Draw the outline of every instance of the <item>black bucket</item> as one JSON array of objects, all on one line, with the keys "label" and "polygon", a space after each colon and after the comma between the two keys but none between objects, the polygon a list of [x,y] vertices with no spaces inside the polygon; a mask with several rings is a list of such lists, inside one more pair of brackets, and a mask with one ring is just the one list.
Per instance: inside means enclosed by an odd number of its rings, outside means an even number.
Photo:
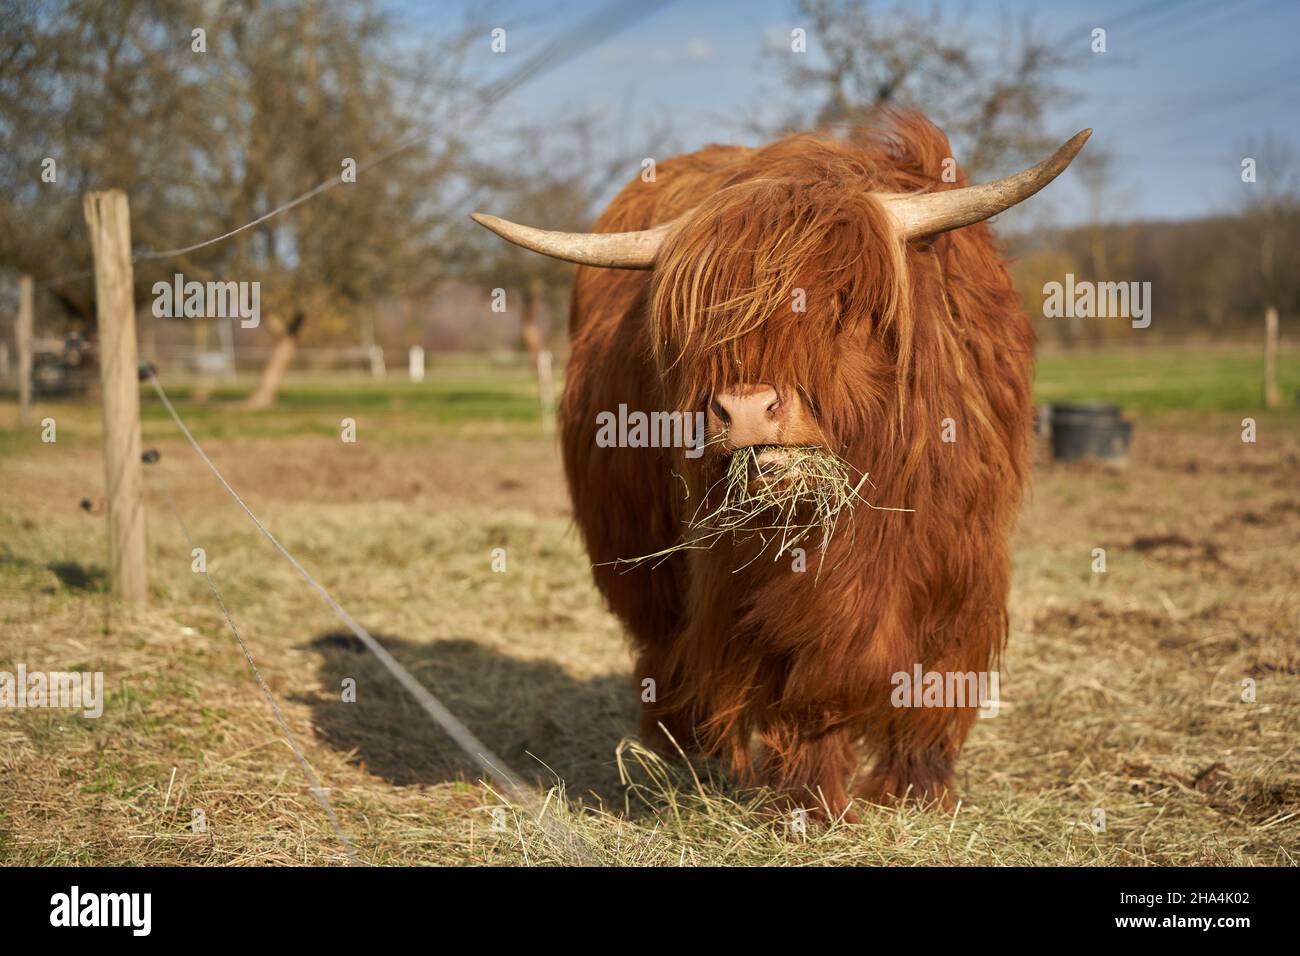
[{"label": "black bucket", "polygon": [[1127,458],[1133,423],[1121,418],[1119,406],[1111,404],[1062,404],[1050,405],[1050,434],[1053,458],[1059,460],[1076,460],[1086,458],[1115,461]]}]

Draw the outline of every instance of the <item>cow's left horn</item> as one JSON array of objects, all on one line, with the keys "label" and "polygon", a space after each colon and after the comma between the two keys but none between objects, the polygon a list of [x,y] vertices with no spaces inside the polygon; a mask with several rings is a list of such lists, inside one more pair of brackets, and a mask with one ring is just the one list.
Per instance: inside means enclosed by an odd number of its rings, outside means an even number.
[{"label": "cow's left horn", "polygon": [[906,239],[922,238],[976,223],[991,217],[1032,196],[1058,176],[1072,161],[1092,133],[1090,128],[1081,131],[1060,147],[1051,157],[1027,170],[981,185],[932,193],[916,194],[876,194],[897,223],[900,231]]},{"label": "cow's left horn", "polygon": [[664,239],[675,225],[675,220],[647,230],[618,233],[575,233],[544,230],[519,224],[490,215],[473,213],[471,217],[474,221],[514,244],[550,257],[585,265],[611,268],[640,269],[653,268],[658,251]]}]

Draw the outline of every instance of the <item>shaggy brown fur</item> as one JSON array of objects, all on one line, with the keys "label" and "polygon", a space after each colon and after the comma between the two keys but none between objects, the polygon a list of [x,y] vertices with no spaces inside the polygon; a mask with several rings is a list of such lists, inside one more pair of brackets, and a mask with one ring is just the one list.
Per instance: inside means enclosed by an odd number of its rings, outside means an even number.
[{"label": "shaggy brown fur", "polygon": [[[654,678],[657,700],[645,705],[641,734],[663,746],[661,723],[678,743],[724,757],[743,780],[766,783],[798,804],[840,815],[852,793],[875,803],[908,796],[950,803],[955,759],[977,714],[973,708],[894,708],[890,676],[920,663],[926,671],[984,671],[995,666],[1007,632],[1008,538],[1025,477],[1031,421],[1032,332],[988,227],[979,224],[908,246],[898,241],[872,192],[955,188],[937,176],[951,150],[943,134],[918,115],[892,116],[888,130],[845,139],[797,134],[760,149],[713,146],[660,163],[654,184],[637,180],[624,188],[595,225],[598,232],[641,230],[686,215],[649,272],[579,268],[571,318],[572,351],[562,409],[565,461],[575,513],[594,565],[594,578],[638,650],[635,679]],[[692,461],[679,449],[596,447],[596,415],[625,403],[633,410],[701,410],[715,392],[756,381],[799,390],[834,452],[872,479],[872,502],[915,512],[856,510],[852,530],[835,535],[824,558],[809,554],[809,572],[796,574],[789,558],[750,561],[755,544],[732,540],[637,567],[604,563],[656,552],[673,544],[727,462],[717,448]],[[861,741],[875,758],[874,767],[850,790]],[[955,420],[956,443],[941,442],[942,421]],[[795,288],[806,293],[806,313],[791,309]]]}]

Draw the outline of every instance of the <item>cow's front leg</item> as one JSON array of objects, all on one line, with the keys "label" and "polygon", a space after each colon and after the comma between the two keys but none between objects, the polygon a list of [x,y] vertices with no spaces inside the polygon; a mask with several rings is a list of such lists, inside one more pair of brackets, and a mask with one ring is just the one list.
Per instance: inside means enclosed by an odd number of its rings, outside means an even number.
[{"label": "cow's front leg", "polygon": [[775,792],[782,804],[790,808],[806,810],[816,820],[844,819],[855,823],[856,817],[851,812],[847,784],[858,758],[852,735],[848,730],[820,731],[794,722],[773,727],[761,735],[764,747],[759,770],[759,780]]},{"label": "cow's front leg", "polygon": [[886,732],[878,761],[866,778],[855,787],[855,795],[869,803],[891,807],[902,801],[913,801],[950,810],[955,806],[954,769],[956,759],[976,717],[975,709],[953,707],[900,710]]},{"label": "cow's front leg", "polygon": [[688,752],[708,749],[706,743],[699,739],[700,706],[683,696],[685,689],[676,685],[665,662],[667,653],[659,648],[642,648],[637,658],[634,676],[634,682],[641,709],[639,727],[642,743],[667,756],[679,756],[679,751]]}]

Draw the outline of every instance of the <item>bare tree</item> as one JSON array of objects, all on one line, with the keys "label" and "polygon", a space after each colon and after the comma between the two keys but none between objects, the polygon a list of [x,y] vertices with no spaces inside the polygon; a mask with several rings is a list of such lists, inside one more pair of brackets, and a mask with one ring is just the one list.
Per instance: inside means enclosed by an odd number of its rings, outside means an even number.
[{"label": "bare tree", "polygon": [[[73,276],[41,287],[69,314],[88,322],[93,314],[91,263],[82,210],[82,195],[89,190],[117,187],[131,195],[133,236],[138,243],[156,248],[181,245],[196,232],[215,227],[216,221],[193,203],[197,184],[205,184],[205,141],[213,138],[209,117],[221,113],[206,60],[191,50],[191,28],[203,23],[198,2],[107,4],[84,0],[55,3],[9,3],[0,17],[0,152],[0,266],[33,274],[39,280]],[[165,270],[162,265],[136,268],[137,291],[148,288]]]},{"label": "bare tree", "polygon": [[1236,231],[1236,247],[1243,260],[1240,278],[1253,293],[1249,308],[1256,313],[1267,308],[1294,308],[1295,275],[1297,219],[1300,214],[1300,157],[1292,147],[1275,136],[1267,135],[1248,143],[1242,152],[1242,176],[1239,227]]},{"label": "bare tree", "polygon": [[[244,266],[264,276],[263,288],[271,287],[268,327],[275,345],[248,403],[256,408],[272,403],[303,334],[312,333],[326,339],[348,335],[358,312],[383,295],[398,295],[426,285],[445,261],[456,192],[455,174],[463,147],[446,118],[468,105],[473,91],[462,75],[460,32],[434,39],[443,45],[415,70],[406,70],[392,52],[396,24],[369,6],[300,0],[264,7],[250,2],[247,15],[230,24],[225,38],[237,67],[239,151],[232,168],[244,171],[235,186],[237,217],[255,218],[338,176],[342,184],[259,227],[255,241],[244,245]],[[384,156],[382,164],[367,168],[366,160]]]},{"label": "bare tree", "polygon": [[1046,111],[1066,95],[1055,78],[1064,58],[1026,20],[1005,22],[994,43],[936,6],[928,11],[901,3],[888,7],[865,0],[798,0],[799,22],[820,54],[790,56],[788,50],[774,51],[794,92],[810,101],[795,107],[783,126],[872,125],[882,107],[917,107],[946,131],[964,168],[977,175],[994,172],[1055,145],[1046,134]]},{"label": "bare tree", "polygon": [[[366,303],[427,282],[440,271],[452,228],[464,232],[452,205],[464,188],[455,180],[464,147],[448,117],[462,112],[475,91],[463,75],[464,36],[455,30],[430,39],[420,60],[394,55],[400,27],[372,4],[336,0],[234,0],[221,4],[190,0],[105,4],[84,0],[6,5],[0,22],[0,266],[34,273],[68,312],[91,320],[93,290],[80,196],[89,189],[123,187],[130,196],[136,253],[136,299],[143,302],[156,281],[182,271],[187,278],[260,281],[265,325],[276,343],[253,400],[271,402],[302,334],[344,337]],[[285,207],[320,184],[340,177],[355,163],[356,176],[231,238],[177,255],[159,255],[230,231]],[[47,158],[55,164],[57,180],[42,180]]]}]

